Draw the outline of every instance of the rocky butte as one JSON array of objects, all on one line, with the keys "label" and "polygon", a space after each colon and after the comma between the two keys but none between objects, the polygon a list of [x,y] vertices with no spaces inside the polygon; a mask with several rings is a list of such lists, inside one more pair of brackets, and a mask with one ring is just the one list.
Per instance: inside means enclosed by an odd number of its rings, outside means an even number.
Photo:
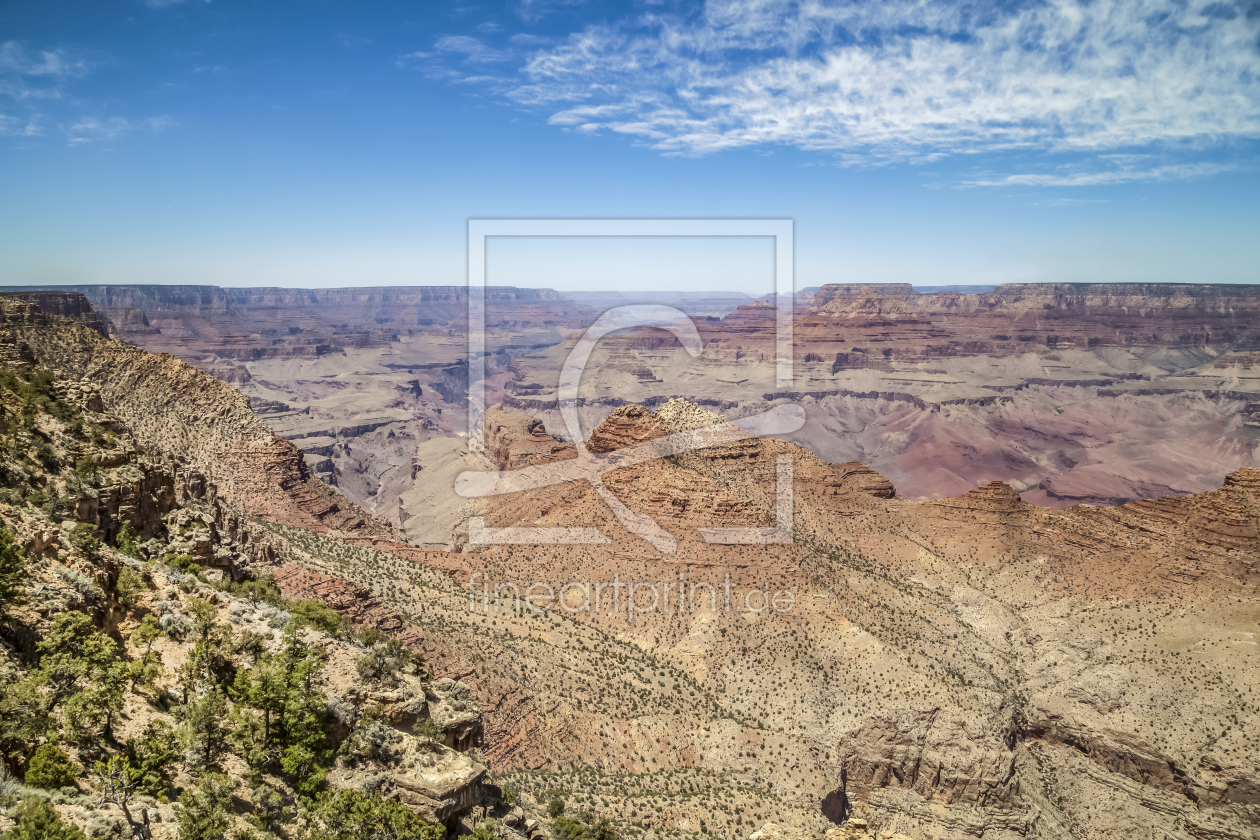
[{"label": "rocky butte", "polygon": [[[604,818],[625,836],[986,838],[1144,836],[1253,838],[1260,829],[1256,636],[1260,615],[1260,473],[1239,453],[1213,485],[1111,506],[1041,507],[997,477],[927,499],[856,459],[825,458],[794,441],[729,435],[725,443],[611,471],[603,483],[629,511],[652,518],[677,544],[667,555],[628,531],[585,480],[474,501],[450,514],[449,548],[416,547],[398,528],[313,476],[300,448],[276,435],[235,387],[179,360],[105,337],[92,308],[67,295],[62,315],[22,297],[4,298],[3,357],[21,381],[2,393],[8,418],[21,416],[19,392],[37,386],[58,395],[14,436],[0,513],[36,571],[6,631],[13,685],[23,685],[59,611],[79,609],[104,633],[119,632],[126,661],[145,661],[131,634],[145,613],[183,615],[190,635],[162,638],[165,672],[125,698],[140,725],[152,691],[181,700],[178,667],[207,628],[262,642],[223,654],[235,671],[320,647],[323,736],[331,749],[322,796],[369,790],[455,832],[491,816],[504,836],[556,829],[554,801],[591,827]],[[1120,317],[1141,290],[1003,291],[958,302],[959,318],[988,319],[1013,345],[950,356],[923,348],[949,344],[909,322],[946,320],[946,296],[822,288],[801,317],[802,339],[821,380],[838,327],[809,338],[808,319],[863,319],[862,355],[887,331],[887,369],[838,367],[826,382],[852,394],[791,396],[840,417],[837,400],[966,424],[952,410],[1073,411],[1063,395],[1095,394],[1099,403],[1199,390],[1224,359],[1245,393],[1251,297],[1176,292],[1149,323],[1192,336],[1185,346],[1121,345],[1136,326]],[[743,403],[733,384],[725,389],[736,406],[647,396],[636,404],[591,403],[588,441],[551,436],[545,404],[530,418],[509,400],[486,415],[487,454],[451,453],[451,476],[471,460],[504,469],[559,470],[583,448],[605,454],[681,431],[727,427],[724,415],[788,398],[769,389]],[[703,383],[733,376],[761,339],[766,307],[752,305],[711,322]],[[707,543],[699,528],[773,525],[780,457],[792,461],[793,542],[774,546]],[[584,545],[478,545],[469,540],[468,515],[492,527],[596,527],[610,542]],[[638,609],[582,596],[614,582],[672,586],[670,608]],[[610,341],[609,358],[632,345],[662,383],[675,376],[667,343],[649,331]],[[1112,384],[1063,384],[1070,375],[1043,376],[1054,355],[1064,367],[1094,358]],[[499,375],[524,387],[551,356],[546,349],[511,356]],[[307,778],[280,764],[261,769],[286,810]],[[851,375],[926,379],[921,392],[844,388]],[[1044,335],[1069,335],[1056,311],[1094,319],[1060,348]],[[263,811],[270,794],[241,791],[241,819]],[[975,390],[1031,402],[955,403]],[[142,577],[143,589],[119,591],[124,566]],[[67,799],[54,807],[81,823],[91,816]],[[224,755],[225,766],[246,774],[248,752]],[[951,357],[990,377],[968,383]],[[563,598],[538,597],[537,582],[566,589]],[[226,701],[252,715],[248,691]],[[1213,329],[1213,342],[1198,342],[1192,323]],[[1175,373],[1144,368],[1175,357]],[[164,828],[176,816],[153,800]],[[943,436],[936,459],[957,448]]]}]

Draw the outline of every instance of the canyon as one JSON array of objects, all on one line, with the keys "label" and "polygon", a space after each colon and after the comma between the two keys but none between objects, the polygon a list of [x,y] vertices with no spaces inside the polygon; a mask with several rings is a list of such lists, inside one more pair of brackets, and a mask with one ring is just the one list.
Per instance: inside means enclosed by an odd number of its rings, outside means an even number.
[{"label": "canyon", "polygon": [[[1028,502],[1061,510],[1077,503],[1112,505],[1154,496],[1191,494],[1217,487],[1235,467],[1256,465],[1260,443],[1260,298],[1255,287],[1182,284],[1009,284],[978,292],[917,292],[907,284],[831,285],[799,293],[794,304],[794,382],[789,389],[775,385],[773,305],[736,295],[670,299],[692,315],[704,348],[694,359],[665,331],[650,328],[614,333],[596,345],[578,403],[585,434],[619,405],[658,406],[679,395],[735,420],[790,401],[806,409],[806,424],[786,438],[833,462],[862,461],[891,479],[906,498],[923,500],[955,495],[996,480],[1007,482]],[[169,353],[237,387],[274,432],[298,445],[312,474],[399,528],[412,543],[445,548],[463,501],[451,491],[456,472],[485,462],[467,448],[466,290],[459,286],[300,290],[203,287],[79,286],[113,334],[155,353]],[[491,288],[486,301],[486,402],[538,418],[551,436],[569,439],[556,408],[559,369],[585,328],[607,307],[642,301],[638,297],[594,292],[565,297],[555,291]]]},{"label": "canyon", "polygon": [[[196,497],[220,536],[199,550],[231,576],[269,572],[288,598],[313,598],[422,652],[435,677],[463,682],[481,710],[485,763],[533,809],[554,789],[633,835],[825,836],[838,829],[938,838],[1157,836],[1251,838],[1260,827],[1260,708],[1255,631],[1260,621],[1260,471],[1254,468],[1253,374],[1259,297],[1226,289],[1021,288],[976,295],[826,286],[801,301],[796,317],[798,381],[790,393],[773,387],[771,307],[754,302],[699,322],[705,353],[685,362],[672,336],[647,328],[601,341],[583,389],[584,442],[559,434],[554,373],[592,312],[556,299],[531,302],[497,335],[481,453],[459,438],[463,408],[431,372],[414,375],[439,420],[417,446],[401,507],[448,529],[443,539],[412,539],[404,516],[319,479],[315,458],[249,390],[264,359],[240,362],[251,378],[226,372],[217,350],[187,363],[117,340],[126,311],[94,308],[80,295],[47,292],[3,297],[3,358],[55,368],[75,393],[118,420],[138,449],[171,466],[89,515],[107,534],[112,522],[164,515],[162,498]],[[601,483],[623,506],[670,535],[675,549],[664,553],[628,528],[589,481],[573,480],[566,464],[708,429],[722,441],[607,471]],[[489,528],[592,528],[606,541],[580,544],[488,544],[471,530],[472,515]],[[557,483],[474,500],[451,490],[461,471],[526,470]],[[782,462],[790,463],[791,541],[749,545],[712,543],[701,529],[772,526],[781,521]],[[727,422],[791,402],[805,407],[806,427],[781,439],[752,437]],[[388,348],[352,347],[311,358],[303,378],[324,370]],[[1035,490],[1011,476],[1031,463],[1047,468]],[[616,585],[644,587],[636,600],[597,601]],[[393,374],[385,367],[361,388],[370,403]],[[1110,505],[1069,504],[1073,485]],[[927,474],[905,490],[901,477],[918,464]],[[455,310],[445,340],[460,341]]]}]

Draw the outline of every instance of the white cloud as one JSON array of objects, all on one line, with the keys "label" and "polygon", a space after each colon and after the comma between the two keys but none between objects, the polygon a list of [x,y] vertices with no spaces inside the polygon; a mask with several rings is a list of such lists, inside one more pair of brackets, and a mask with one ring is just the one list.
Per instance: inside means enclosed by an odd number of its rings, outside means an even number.
[{"label": "white cloud", "polygon": [[1128,167],[1099,171],[1050,174],[1014,174],[964,181],[963,186],[1092,186],[1109,185],[1137,181],[1156,181],[1179,180],[1210,176],[1238,169],[1238,165],[1211,163],[1181,163],[1139,167]]},{"label": "white cloud", "polygon": [[[711,0],[694,20],[653,14],[619,24],[587,27],[558,45],[529,54],[515,82],[498,89],[514,102],[549,112],[551,124],[611,129],[671,155],[700,155],[737,147],[780,144],[833,153],[845,164],[869,165],[895,161],[928,162],[949,156],[1012,150],[1098,154],[1125,149],[1200,150],[1260,137],[1260,14],[1239,12],[1232,3],[1167,0],[1049,0],[1014,5],[968,0],[951,4],[913,0],[826,3],[808,0]],[[1083,184],[1204,174],[1189,164],[1096,173],[976,179],[974,184]]]},{"label": "white cloud", "polygon": [[63,83],[70,79],[85,76],[93,69],[93,65],[86,57],[61,49],[40,51],[37,55],[31,55],[22,45],[15,41],[0,42],[0,94],[20,100],[31,99],[55,99],[61,96]]},{"label": "white cloud", "polygon": [[440,52],[461,54],[465,61],[472,63],[495,63],[505,61],[511,57],[510,53],[491,48],[478,39],[473,37],[456,35],[439,38],[435,45],[435,49]]},{"label": "white cloud", "polygon": [[536,22],[565,7],[582,6],[586,0],[520,0],[517,9],[517,13],[524,21]]},{"label": "white cloud", "polygon": [[[75,146],[112,141],[143,125],[155,134],[175,124],[168,116],[152,116],[134,124],[126,118],[82,115],[82,110],[91,106],[66,91],[70,81],[87,75],[108,61],[105,57],[78,53],[63,49],[42,50],[33,54],[16,41],[0,42],[0,96],[12,100],[11,105],[0,111],[0,135],[14,137],[38,137],[53,132],[44,129],[45,125],[57,126],[57,134],[64,135],[70,145]],[[40,108],[58,113],[53,114],[40,113]]]},{"label": "white cloud", "polygon": [[132,127],[127,119],[120,117],[102,119],[95,117],[84,117],[70,127],[68,134],[70,145],[78,145],[112,140],[130,131]]},{"label": "white cloud", "polygon": [[[184,3],[187,0],[142,0],[144,5],[151,9],[159,10]],[[209,3],[212,0],[201,0],[201,2]]]},{"label": "white cloud", "polygon": [[9,136],[21,136],[28,137],[41,136],[43,133],[40,127],[38,117],[20,118],[0,113],[0,135]]}]

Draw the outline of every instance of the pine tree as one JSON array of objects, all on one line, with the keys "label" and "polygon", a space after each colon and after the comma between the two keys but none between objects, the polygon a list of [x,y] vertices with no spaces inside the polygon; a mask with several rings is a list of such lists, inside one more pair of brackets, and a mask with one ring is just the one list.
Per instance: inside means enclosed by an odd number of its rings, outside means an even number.
[{"label": "pine tree", "polygon": [[133,692],[137,684],[152,685],[161,674],[160,656],[152,650],[153,642],[162,635],[162,631],[153,613],[146,613],[131,636],[131,643],[138,647],[143,646],[144,650],[140,658],[129,664],[129,676]]},{"label": "pine tree", "polygon": [[327,745],[323,725],[328,700],[319,687],[319,676],[324,666],[323,649],[313,650],[300,639],[300,627],[286,630],[283,656],[288,690],[283,711],[283,721],[285,749],[282,760],[282,768],[297,780],[299,789],[306,794],[314,793],[321,786],[331,764],[332,752]]},{"label": "pine tree", "polygon": [[222,840],[230,826],[231,790],[235,786],[229,777],[215,773],[206,773],[198,779],[198,784],[181,795],[176,811],[179,840]]},{"label": "pine tree", "polygon": [[170,786],[172,765],[179,756],[179,742],[175,730],[163,718],[156,718],[148,723],[142,731],[125,744],[128,759],[138,772],[137,789],[146,794],[161,801],[167,801],[167,792]]},{"label": "pine tree", "polygon": [[36,646],[42,657],[27,679],[44,694],[40,717],[49,717],[58,707],[62,707],[63,730],[76,739],[95,736],[103,724],[106,737],[110,739],[113,715],[121,708],[127,677],[126,665],[118,658],[118,648],[113,640],[97,631],[91,619],[80,611],[71,611],[57,616],[47,636]]},{"label": "pine tree", "polygon": [[13,533],[6,527],[0,526],[0,619],[5,616],[7,606],[21,604],[22,589],[26,579],[26,563],[25,556]]},{"label": "pine tree", "polygon": [[132,525],[129,521],[124,521],[121,526],[115,538],[115,548],[120,552],[138,560],[142,559],[139,547],[139,541]]},{"label": "pine tree", "polygon": [[101,559],[102,544],[94,527],[86,523],[79,523],[70,530],[68,537],[70,544],[78,549],[89,563],[95,565],[99,563]]},{"label": "pine tree", "polygon": [[213,689],[179,709],[178,713],[182,720],[181,731],[185,763],[196,772],[217,770],[219,761],[226,750],[229,731],[223,723],[227,713],[227,701],[218,689]]},{"label": "pine tree", "polygon": [[273,724],[283,717],[288,697],[288,666],[283,657],[278,657],[263,653],[252,669],[242,669],[238,671],[232,692],[233,699],[263,712],[264,732],[264,741],[270,745],[273,738]]},{"label": "pine tree", "polygon": [[284,806],[284,800],[280,793],[273,788],[265,784],[260,784],[251,790],[251,798],[254,808],[253,812],[248,818],[259,830],[272,835],[281,835],[283,824],[291,820],[291,816]]},{"label": "pine tree", "polygon": [[125,566],[120,571],[115,586],[115,593],[120,606],[129,611],[134,609],[142,593],[146,591],[147,587],[141,574],[132,568]]}]

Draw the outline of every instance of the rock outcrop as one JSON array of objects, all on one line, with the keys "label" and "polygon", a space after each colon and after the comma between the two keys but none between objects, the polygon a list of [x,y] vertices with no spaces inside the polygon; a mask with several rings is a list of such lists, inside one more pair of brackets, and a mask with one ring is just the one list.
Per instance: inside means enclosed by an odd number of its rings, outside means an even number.
[{"label": "rock outcrop", "polygon": [[446,746],[462,752],[482,745],[483,730],[480,710],[467,684],[446,677],[435,681],[428,686],[425,693],[428,715],[442,732]]},{"label": "rock outcrop", "polygon": [[990,806],[1009,806],[1017,802],[1018,792],[1013,745],[1002,742],[1009,732],[995,732],[993,723],[956,710],[932,708],[900,709],[895,716],[870,720],[842,739],[839,748],[846,790],[860,799],[867,799],[874,789],[896,787],[915,791],[925,799],[951,804]]}]

